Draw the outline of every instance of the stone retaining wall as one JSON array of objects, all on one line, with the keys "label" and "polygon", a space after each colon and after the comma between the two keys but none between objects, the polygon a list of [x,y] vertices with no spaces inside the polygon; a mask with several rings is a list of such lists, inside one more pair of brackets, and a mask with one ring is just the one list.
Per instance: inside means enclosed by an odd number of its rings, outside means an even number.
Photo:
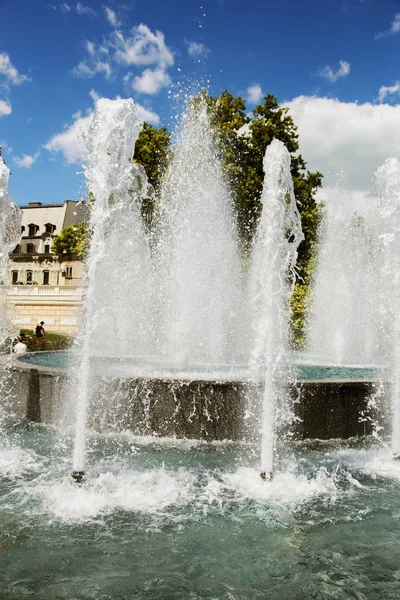
[{"label": "stone retaining wall", "polygon": [[[208,440],[241,439],[254,439],[257,430],[258,396],[256,387],[242,382],[181,381],[154,379],[103,379],[97,376],[89,382],[90,396],[89,425],[99,431],[114,431],[129,430],[138,435],[146,434]],[[305,381],[292,385],[289,390],[297,420],[291,429],[294,439],[316,438],[320,439],[343,438],[366,435],[372,432],[371,420],[378,417],[370,413],[367,402],[370,396],[377,393],[377,383],[370,381]],[[74,425],[73,397],[75,381],[73,376],[53,369],[30,366],[12,358],[2,357],[1,380],[2,402],[20,417],[47,424],[64,425]],[[380,394],[382,407],[378,416],[382,424],[387,420],[387,389]]]}]

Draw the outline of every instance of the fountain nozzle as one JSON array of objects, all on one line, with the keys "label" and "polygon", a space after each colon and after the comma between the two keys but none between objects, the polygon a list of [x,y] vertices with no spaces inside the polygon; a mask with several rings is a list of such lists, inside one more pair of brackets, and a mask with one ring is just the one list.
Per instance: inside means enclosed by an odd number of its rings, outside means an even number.
[{"label": "fountain nozzle", "polygon": [[273,473],[272,472],[268,472],[264,471],[260,473],[260,475],[261,479],[265,481],[271,481],[273,477]]},{"label": "fountain nozzle", "polygon": [[85,473],[84,471],[73,471],[71,475],[75,482],[79,484],[82,483]]}]

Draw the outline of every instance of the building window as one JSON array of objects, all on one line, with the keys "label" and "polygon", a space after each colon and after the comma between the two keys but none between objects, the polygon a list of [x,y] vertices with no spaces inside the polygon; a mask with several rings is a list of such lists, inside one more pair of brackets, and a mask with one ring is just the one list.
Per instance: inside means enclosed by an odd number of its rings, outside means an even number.
[{"label": "building window", "polygon": [[44,271],[43,274],[43,285],[49,285],[49,278],[50,272],[48,271]]},{"label": "building window", "polygon": [[25,226],[21,226],[21,232],[22,234],[25,230]]},{"label": "building window", "polygon": [[35,236],[38,230],[39,230],[39,226],[38,226],[35,224],[31,224],[27,227],[29,227],[29,237],[31,237]]},{"label": "building window", "polygon": [[31,254],[35,252],[35,245],[31,243],[27,244],[27,253],[30,253]]},{"label": "building window", "polygon": [[26,272],[26,282],[27,284],[31,284],[32,282],[33,272],[29,270],[29,271]]},{"label": "building window", "polygon": [[21,247],[19,244],[14,248],[13,253],[14,254],[19,254],[21,251]]},{"label": "building window", "polygon": [[47,243],[44,247],[44,252],[47,254],[51,253],[50,252],[50,245],[48,244]]},{"label": "building window", "polygon": [[12,284],[15,285],[17,284],[18,280],[18,271],[12,271]]},{"label": "building window", "polygon": [[56,227],[56,226],[50,223],[46,223],[48,224],[45,224],[45,229],[46,233],[50,233],[51,234],[55,231]]},{"label": "building window", "polygon": [[72,277],[72,266],[67,266],[65,269],[65,278],[71,279]]}]

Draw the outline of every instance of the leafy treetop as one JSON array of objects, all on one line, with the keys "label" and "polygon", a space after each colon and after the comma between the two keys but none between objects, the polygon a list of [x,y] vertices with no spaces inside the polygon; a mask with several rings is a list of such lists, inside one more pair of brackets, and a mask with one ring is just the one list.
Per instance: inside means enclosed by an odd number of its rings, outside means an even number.
[{"label": "leafy treetop", "polygon": [[54,237],[51,251],[60,258],[80,259],[84,259],[88,250],[89,240],[89,228],[87,222],[81,222],[77,224],[72,224],[62,229],[61,233]]}]

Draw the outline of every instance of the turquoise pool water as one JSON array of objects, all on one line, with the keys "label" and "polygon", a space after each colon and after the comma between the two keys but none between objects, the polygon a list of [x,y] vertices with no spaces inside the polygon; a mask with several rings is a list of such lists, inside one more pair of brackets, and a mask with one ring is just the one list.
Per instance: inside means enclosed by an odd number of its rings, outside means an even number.
[{"label": "turquoise pool water", "polygon": [[236,444],[210,444],[128,436],[88,436],[87,483],[78,487],[70,478],[72,437],[56,430],[11,419],[3,423],[0,440],[0,597],[5,600],[76,600],[325,600],[392,600],[400,598],[400,464],[393,461],[387,449],[370,445],[332,444],[299,445],[294,448],[294,460],[282,459],[273,482],[263,482],[254,468],[255,458],[250,447]]},{"label": "turquoise pool water", "polygon": [[[168,376],[190,378],[211,378],[244,379],[248,374],[244,367],[235,369],[230,367],[210,368],[204,365],[194,365],[191,370],[183,373],[178,369],[144,361],[140,363],[132,359],[113,357],[94,357],[93,366],[99,370],[102,374],[113,371],[122,372],[138,376],[144,371],[147,375],[153,373],[155,377]],[[375,379],[379,373],[378,369],[371,367],[349,366],[335,366],[297,363],[295,369],[298,380],[368,380]],[[80,359],[69,352],[36,352],[21,356],[18,360],[34,365],[59,369],[69,369],[78,364]]]}]

